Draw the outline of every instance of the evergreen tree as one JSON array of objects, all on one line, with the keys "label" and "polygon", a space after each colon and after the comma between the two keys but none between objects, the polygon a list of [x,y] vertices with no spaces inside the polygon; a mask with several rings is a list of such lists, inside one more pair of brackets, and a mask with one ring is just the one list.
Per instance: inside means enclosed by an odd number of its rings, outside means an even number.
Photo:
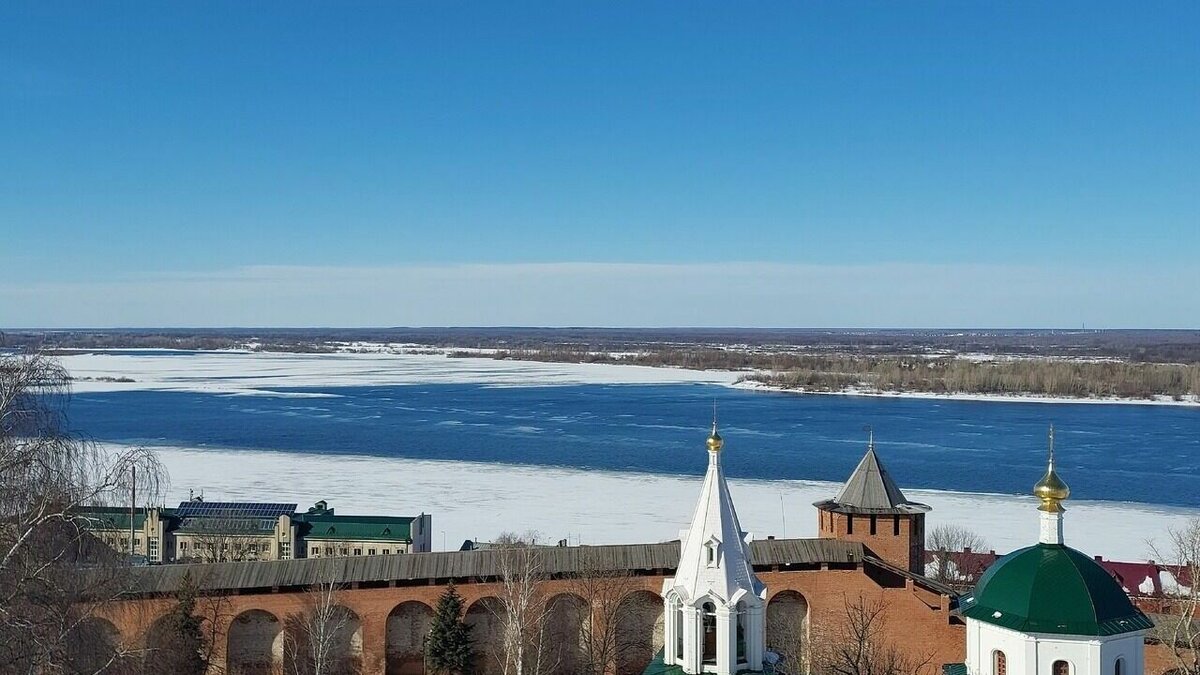
[{"label": "evergreen tree", "polygon": [[178,675],[203,675],[206,669],[202,653],[205,642],[201,618],[195,615],[197,587],[189,575],[185,575],[177,593],[177,603],[155,628],[155,634],[151,637],[154,647],[146,653],[145,672],[170,673]]},{"label": "evergreen tree", "polygon": [[461,619],[463,607],[463,601],[452,582],[439,599],[425,649],[427,664],[433,672],[463,675],[470,671],[472,655],[470,628]]}]

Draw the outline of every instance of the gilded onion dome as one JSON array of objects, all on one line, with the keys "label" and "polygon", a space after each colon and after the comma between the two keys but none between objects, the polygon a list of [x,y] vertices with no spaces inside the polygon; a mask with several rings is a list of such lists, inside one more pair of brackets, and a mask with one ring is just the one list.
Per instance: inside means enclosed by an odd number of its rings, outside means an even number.
[{"label": "gilded onion dome", "polygon": [[720,451],[723,446],[723,440],[717,431],[716,421],[714,421],[711,433],[710,434],[706,441],[707,446],[709,451],[715,453]]},{"label": "gilded onion dome", "polygon": [[1047,473],[1034,485],[1033,494],[1041,500],[1039,510],[1049,512],[1060,512],[1064,510],[1061,503],[1070,496],[1070,488],[1059,476],[1055,470],[1054,457],[1054,430],[1052,425],[1049,431],[1049,453]]}]

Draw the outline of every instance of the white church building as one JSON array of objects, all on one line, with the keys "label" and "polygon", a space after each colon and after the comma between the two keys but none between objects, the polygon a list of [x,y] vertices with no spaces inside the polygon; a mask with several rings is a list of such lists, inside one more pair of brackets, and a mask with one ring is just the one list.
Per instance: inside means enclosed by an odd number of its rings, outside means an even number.
[{"label": "white church building", "polygon": [[1120,584],[1091,557],[1065,545],[1063,529],[1064,502],[1071,492],[1054,467],[1053,428],[1050,430],[1048,471],[1033,489],[1041,504],[1039,508],[1040,536],[1037,545],[1019,549],[997,560],[983,575],[972,592],[960,599],[960,610],[966,621],[966,661],[963,668],[967,675],[1142,675],[1144,666],[1144,638],[1153,623],[1134,606]]},{"label": "white church building", "polygon": [[766,589],[753,571],[750,549],[750,535],[741,529],[721,465],[722,442],[715,423],[707,440],[708,465],[699,500],[688,529],[681,532],[681,555],[675,576],[664,580],[662,591],[664,602],[664,665],[680,667],[687,674],[711,673],[730,675],[743,671],[762,671],[765,646],[765,611]]}]

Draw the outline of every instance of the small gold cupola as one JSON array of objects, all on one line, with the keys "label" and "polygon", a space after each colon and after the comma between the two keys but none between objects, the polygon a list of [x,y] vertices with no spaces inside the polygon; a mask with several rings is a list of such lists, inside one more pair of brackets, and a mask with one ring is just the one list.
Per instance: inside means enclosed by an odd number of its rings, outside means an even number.
[{"label": "small gold cupola", "polygon": [[723,440],[717,431],[716,423],[714,422],[711,433],[707,439],[706,442],[709,452],[715,453],[720,452],[723,446]]},{"label": "small gold cupola", "polygon": [[1048,444],[1048,465],[1046,473],[1034,486],[1033,494],[1041,500],[1039,510],[1051,513],[1058,513],[1064,511],[1061,502],[1067,500],[1070,494],[1070,487],[1056,474],[1054,459],[1054,429],[1052,424],[1049,429]]}]

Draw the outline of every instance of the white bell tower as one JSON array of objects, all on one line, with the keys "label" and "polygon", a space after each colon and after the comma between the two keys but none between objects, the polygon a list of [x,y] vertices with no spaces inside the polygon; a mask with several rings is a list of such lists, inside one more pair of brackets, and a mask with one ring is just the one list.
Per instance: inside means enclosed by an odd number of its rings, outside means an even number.
[{"label": "white bell tower", "polygon": [[664,664],[677,666],[690,675],[705,673],[732,675],[740,671],[761,671],[765,647],[764,630],[766,588],[754,574],[749,548],[750,536],[741,530],[721,465],[723,441],[717,431],[714,414],[713,430],[707,441],[709,463],[699,500],[688,530],[681,532],[681,555],[675,577],[664,580],[662,595],[664,599]]}]

